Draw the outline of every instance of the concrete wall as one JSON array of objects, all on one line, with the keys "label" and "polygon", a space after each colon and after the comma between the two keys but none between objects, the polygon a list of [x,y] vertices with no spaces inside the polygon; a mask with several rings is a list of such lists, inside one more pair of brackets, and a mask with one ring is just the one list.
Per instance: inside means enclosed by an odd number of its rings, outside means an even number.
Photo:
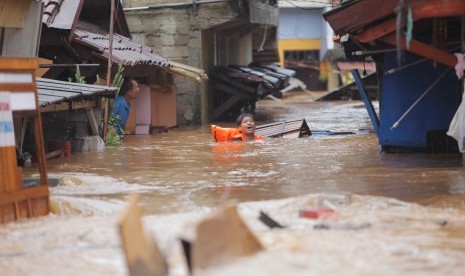
[{"label": "concrete wall", "polygon": [[[198,5],[196,10],[191,6],[180,8],[157,8],[158,4],[181,3],[185,1],[179,0],[150,1],[144,0],[123,0],[124,8],[136,8],[150,5],[156,8],[150,9],[126,10],[125,14],[133,40],[138,43],[148,46],[167,59],[202,68],[201,31],[220,24],[236,19],[238,15],[237,1],[229,2]],[[177,125],[201,124],[201,84],[176,77],[175,82],[177,88]]]},{"label": "concrete wall", "polygon": [[297,8],[279,8],[279,26],[278,39],[298,39],[313,38],[322,39],[324,34],[323,31],[323,25],[324,21],[321,14],[322,10],[318,9],[312,10],[304,10]]}]

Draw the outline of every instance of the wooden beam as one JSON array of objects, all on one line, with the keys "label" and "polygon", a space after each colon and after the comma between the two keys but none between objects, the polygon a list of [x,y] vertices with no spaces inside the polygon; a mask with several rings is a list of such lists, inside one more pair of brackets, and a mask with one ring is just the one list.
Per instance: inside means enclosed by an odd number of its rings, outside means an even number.
[{"label": "wooden beam", "polygon": [[[411,1],[412,13],[413,21],[428,18],[445,17],[465,15],[465,1],[461,0],[456,0],[438,1],[435,3],[430,3],[433,1],[426,1],[422,0],[420,1]],[[370,28],[363,32],[355,36],[355,39],[361,42],[366,43],[373,41],[396,31],[396,18],[392,18],[390,19]]]},{"label": "wooden beam", "polygon": [[91,108],[96,106],[96,101],[93,99],[89,99],[91,100],[73,101],[71,103],[71,109],[78,109],[87,108]]},{"label": "wooden beam", "polygon": [[324,14],[325,19],[336,33],[341,32],[348,32],[362,27],[366,25],[366,23],[372,22],[393,14],[396,7],[397,7],[399,0],[365,0],[363,1],[359,1],[346,7],[334,10]]},{"label": "wooden beam", "polygon": [[243,97],[240,95],[233,95],[224,102],[217,108],[215,110],[213,115],[213,119],[215,120],[227,111],[235,104],[239,102]]},{"label": "wooden beam", "polygon": [[[454,55],[428,45],[415,40],[410,40],[410,46],[408,52],[415,54],[419,56],[428,58],[432,60],[451,67],[455,67],[457,63],[457,57]],[[395,46],[397,45],[396,40],[397,42],[395,33],[384,37],[380,40],[385,42],[391,45]],[[401,48],[406,50],[406,40],[405,36],[402,36]]]},{"label": "wooden beam", "polygon": [[52,104],[46,105],[41,107],[41,113],[52,112],[58,111],[62,111],[69,110],[70,108],[70,106],[68,102],[60,102],[62,103]]},{"label": "wooden beam", "polygon": [[214,84],[214,90],[218,90],[232,95],[239,95],[244,98],[246,99],[253,100],[257,100],[258,98],[258,96],[256,95],[252,95],[244,92],[244,91],[234,87],[228,86],[229,85],[222,83],[218,82]]}]

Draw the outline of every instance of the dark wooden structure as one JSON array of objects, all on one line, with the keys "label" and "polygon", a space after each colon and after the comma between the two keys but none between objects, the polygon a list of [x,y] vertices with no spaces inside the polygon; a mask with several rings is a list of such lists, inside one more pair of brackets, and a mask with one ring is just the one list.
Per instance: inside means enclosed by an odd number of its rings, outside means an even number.
[{"label": "dark wooden structure", "polygon": [[257,126],[255,132],[259,135],[265,137],[273,137],[294,138],[300,138],[302,137],[311,136],[312,134],[307,124],[305,119],[300,119],[298,120],[284,121]]},{"label": "dark wooden structure", "polygon": [[295,73],[294,71],[280,68],[272,63],[253,63],[248,66],[241,66],[233,65],[216,67],[212,79],[214,95],[214,105],[215,109],[213,115],[214,121],[223,120],[234,120],[241,112],[241,108],[253,112],[255,108],[255,104],[258,100],[270,95],[280,98],[282,96],[280,91],[289,85],[289,80]]},{"label": "dark wooden structure", "polygon": [[[2,121],[2,126],[0,132],[3,141],[0,144],[0,222],[3,223],[20,219],[41,216],[49,213],[49,194],[46,171],[46,163],[43,140],[39,102],[37,92],[37,86],[34,72],[38,67],[38,59],[0,58],[0,94],[4,100],[0,104],[2,107],[0,113],[13,115]],[[23,187],[23,178],[22,167],[18,166],[14,134],[13,117],[27,117],[33,120],[39,175],[40,173],[39,183],[27,187]]]},{"label": "dark wooden structure", "polygon": [[[322,14],[335,32],[336,36],[345,50],[346,57],[350,60],[364,60],[370,57],[375,61],[378,75],[379,90],[379,123],[378,140],[384,152],[420,151],[433,153],[454,152],[458,141],[451,140],[447,133],[450,123],[462,100],[463,88],[461,84],[463,71],[456,54],[465,52],[464,30],[465,26],[465,0],[394,0],[390,1],[376,0],[351,0],[343,2],[339,7]],[[361,80],[356,84],[360,89],[365,83]],[[368,103],[368,113],[372,109]]]},{"label": "dark wooden structure", "polygon": [[[358,45],[363,45],[359,50],[385,49],[389,47],[399,47],[404,50],[419,56],[424,57],[448,66],[453,67],[457,64],[457,58],[446,50],[434,46],[414,38],[409,41],[409,45],[407,46],[407,39],[403,31],[407,24],[407,10],[410,5],[412,12],[412,20],[415,25],[413,30],[419,32],[426,30],[432,25],[431,19],[459,16],[465,15],[465,1],[461,0],[408,0],[408,6],[399,0],[395,1],[371,0],[364,0],[362,1],[348,1],[341,6],[328,12],[323,15],[335,32],[337,34],[341,36],[348,34],[351,41]],[[398,20],[396,10],[401,8],[402,20]],[[398,27],[397,20],[402,24]],[[397,35],[398,28],[401,34]]]}]

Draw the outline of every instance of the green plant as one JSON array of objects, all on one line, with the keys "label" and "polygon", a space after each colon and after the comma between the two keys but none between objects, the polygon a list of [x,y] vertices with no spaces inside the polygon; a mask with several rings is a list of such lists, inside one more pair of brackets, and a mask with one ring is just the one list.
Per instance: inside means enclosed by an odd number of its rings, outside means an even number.
[{"label": "green plant", "polygon": [[[125,135],[122,131],[119,131],[115,128],[121,128],[121,127],[118,122],[119,120],[119,115],[115,115],[117,116],[110,116],[108,120],[108,128],[105,142],[107,146],[120,146]],[[119,134],[119,133],[123,133],[124,134]]]},{"label": "green plant", "polygon": [[[125,135],[124,131],[119,124],[119,115],[115,116],[109,116],[107,122],[108,127],[106,137],[106,145],[111,146],[116,146],[121,145],[123,139]],[[119,63],[117,72],[116,72],[111,85],[114,87],[118,88],[115,93],[115,99],[118,95],[124,79],[122,74],[124,69],[123,65]],[[110,111],[113,110],[114,103],[114,99],[108,99],[108,108]]]},{"label": "green plant", "polygon": [[120,65],[119,63],[118,68],[118,69],[113,79],[112,84],[113,87],[117,87],[118,89],[115,96],[118,96],[119,90],[122,84],[124,79],[123,78],[122,71],[123,73],[124,68],[121,63]]}]

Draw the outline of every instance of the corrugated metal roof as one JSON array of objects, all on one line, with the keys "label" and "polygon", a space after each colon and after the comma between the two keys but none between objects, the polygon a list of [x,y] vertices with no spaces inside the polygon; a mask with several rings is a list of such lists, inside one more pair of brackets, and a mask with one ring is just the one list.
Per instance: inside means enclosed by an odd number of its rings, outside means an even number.
[{"label": "corrugated metal roof", "polygon": [[79,100],[84,98],[109,97],[114,96],[117,89],[113,87],[111,87],[96,85],[83,84],[67,82],[41,78],[37,78],[37,83],[39,103],[42,107],[51,104],[55,104],[66,101]]},{"label": "corrugated metal roof", "polygon": [[[161,68],[168,68],[172,67],[171,63],[166,59],[156,53],[149,47],[137,44],[131,41],[130,39],[115,33],[113,36],[113,50],[112,55],[113,61],[119,64],[128,65],[130,66],[143,65],[153,66]],[[105,34],[99,34],[83,29],[76,29],[73,36],[73,42],[79,43],[90,47],[100,55],[108,59],[109,39],[109,35]]]},{"label": "corrugated metal roof", "polygon": [[[203,79],[209,79],[203,70],[195,67],[170,61],[156,53],[149,47],[137,44],[126,37],[116,33],[113,34],[113,45],[112,58],[114,63],[122,64],[126,66],[147,66],[158,69],[165,69],[172,74],[184,77],[199,82]],[[79,0],[41,0],[44,4],[44,13],[41,21],[48,26],[47,27],[63,29],[71,29],[72,23],[78,9]],[[103,58],[108,59],[109,39],[109,35],[97,28],[90,28],[82,26],[93,25],[88,22],[80,21],[80,27],[77,27],[73,34],[73,42],[83,45],[91,49],[95,55]],[[121,9],[121,17],[125,17]]]}]

